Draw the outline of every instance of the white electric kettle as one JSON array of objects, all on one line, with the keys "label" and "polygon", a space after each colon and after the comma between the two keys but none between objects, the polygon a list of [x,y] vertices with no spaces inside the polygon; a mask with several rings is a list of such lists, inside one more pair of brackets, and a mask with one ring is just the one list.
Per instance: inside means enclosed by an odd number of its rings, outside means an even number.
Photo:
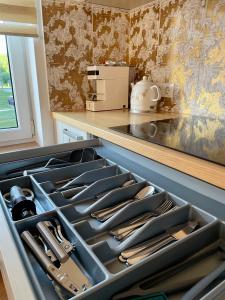
[{"label": "white electric kettle", "polygon": [[150,112],[154,112],[156,111],[157,103],[161,98],[161,93],[159,87],[151,82],[148,78],[147,76],[144,76],[142,81],[137,82],[136,85],[132,84],[131,103],[131,112],[137,113]]}]

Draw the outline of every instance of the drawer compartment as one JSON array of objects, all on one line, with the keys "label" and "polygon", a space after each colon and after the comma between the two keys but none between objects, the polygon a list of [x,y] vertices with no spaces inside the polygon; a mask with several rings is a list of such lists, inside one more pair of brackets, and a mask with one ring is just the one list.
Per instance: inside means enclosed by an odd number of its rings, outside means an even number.
[{"label": "drawer compartment", "polygon": [[[27,189],[25,190],[30,190],[30,193],[33,193],[32,202],[34,202],[36,208],[36,212],[38,215],[44,213],[48,211],[54,210],[54,206],[51,201],[48,197],[42,190],[38,184],[30,177],[26,176],[27,177],[22,177],[17,179],[13,179],[7,180],[0,182],[0,201],[6,212],[11,218],[12,216],[12,205],[10,202],[10,196],[9,196],[11,188],[17,186],[21,188],[22,190]],[[6,202],[4,198],[8,193],[8,198],[7,196],[8,201]]]},{"label": "drawer compartment", "polygon": [[[101,146],[95,148],[97,153],[96,160],[71,165],[38,173],[32,172],[25,176],[0,181],[1,199],[1,206],[6,217],[10,230],[10,234],[15,242],[17,250],[20,256],[20,261],[30,280],[29,284],[37,299],[59,299],[110,300],[119,293],[126,291],[133,285],[145,279],[151,278],[150,292],[166,291],[169,285],[175,286],[183,280],[190,279],[190,270],[178,269],[177,273],[168,277],[168,280],[157,282],[157,278],[169,269],[209,249],[212,256],[206,257],[206,261],[199,261],[194,270],[197,277],[205,276],[200,271],[210,272],[220,264],[220,258],[218,248],[219,243],[225,241],[225,225],[214,216],[190,204],[193,199],[186,194],[180,197],[168,192],[152,177],[138,176],[134,170],[122,166],[102,155]],[[2,197],[14,186],[31,189],[34,194],[34,202],[37,208],[37,215],[14,222],[11,217],[11,212]],[[80,291],[73,294],[64,288],[59,283],[60,276],[52,282],[54,275],[47,269],[37,253],[32,247],[30,236],[34,238],[36,242],[59,271],[64,270],[65,278],[70,278],[70,274],[76,269],[81,281],[74,276],[70,288],[81,288],[80,282],[87,284]],[[159,241],[169,240],[163,247],[139,256],[140,252],[137,247],[148,241],[147,251],[156,246],[156,240],[160,237]],[[41,163],[40,159],[48,159],[51,154],[31,158],[18,162],[18,166],[27,169],[28,162]],[[222,291],[223,279],[218,285],[212,286],[200,296],[206,298]],[[70,268],[62,269],[66,251],[73,263]],[[53,235],[64,252],[59,253],[52,239]],[[65,151],[61,151],[55,156],[68,155],[72,149]],[[137,173],[142,174],[141,166]],[[58,224],[62,229],[62,237],[59,229]],[[177,300],[176,295],[170,300]],[[49,230],[46,236],[46,226]],[[132,256],[138,254],[137,259]],[[132,251],[138,251],[131,255]]]},{"label": "drawer compartment", "polygon": [[[130,235],[126,236],[125,234],[123,238],[119,239],[114,236],[112,231],[124,224],[128,223],[128,221],[133,220],[141,215],[153,212],[164,203],[167,201],[171,201],[171,206],[168,206],[168,212],[169,212],[176,207],[187,205],[188,203],[174,196],[168,194],[164,192],[162,192],[136,203],[134,203],[128,206],[119,214],[106,223],[102,223],[90,217],[86,218],[86,219],[74,224],[75,228],[88,244],[93,245],[99,243],[103,241],[107,241],[111,248],[114,248],[120,246],[125,243],[128,238],[130,239]],[[151,218],[144,223],[150,222],[154,219],[160,217],[160,215]],[[142,226],[137,228],[137,231],[142,228]]]},{"label": "drawer compartment", "polygon": [[[102,267],[98,264],[93,256],[76,237],[73,231],[69,225],[65,222],[57,212],[51,212],[53,213],[48,213],[39,217],[35,217],[31,220],[27,220],[16,223],[16,228],[19,235],[18,238],[21,249],[22,252],[27,265],[31,271],[34,277],[36,277],[41,292],[45,295],[46,299],[59,299],[57,292],[60,292],[64,297],[68,298],[72,297],[72,295],[52,282],[44,269],[40,264],[40,262],[37,258],[37,256],[33,254],[33,252],[26,242],[21,242],[20,238],[24,232],[30,231],[28,232],[38,241],[40,240],[36,237],[41,237],[41,241],[39,244],[44,253],[43,241],[48,246],[43,237],[37,229],[37,224],[43,224],[43,221],[51,221],[51,224],[55,224],[53,222],[55,219],[61,227],[63,236],[74,246],[74,250],[69,254],[71,258],[75,263],[81,273],[85,276],[86,280],[89,284],[87,291],[91,290],[93,287],[106,279],[107,275]],[[67,266],[72,269],[75,267],[71,264]],[[58,263],[57,261],[53,264],[58,268]],[[76,284],[75,278],[71,276],[70,280],[71,278]],[[63,259],[61,264],[64,265],[64,259]],[[54,251],[51,255],[55,255]],[[79,273],[75,276],[80,276]]]}]

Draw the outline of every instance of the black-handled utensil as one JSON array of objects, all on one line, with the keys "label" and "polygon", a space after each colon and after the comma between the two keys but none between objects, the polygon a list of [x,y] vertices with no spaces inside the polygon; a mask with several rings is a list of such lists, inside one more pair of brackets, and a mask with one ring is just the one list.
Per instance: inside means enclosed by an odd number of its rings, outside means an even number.
[{"label": "black-handled utensil", "polygon": [[36,215],[36,207],[34,201],[33,203],[34,197],[34,196],[33,192],[29,189],[23,189],[18,186],[13,186],[10,191],[10,192],[4,195],[3,197],[7,205],[7,206],[11,208],[12,218],[15,222],[16,221],[30,217],[34,215]]},{"label": "black-handled utensil", "polygon": [[[206,276],[195,285],[183,296],[181,300],[197,300],[200,293],[202,292],[215,280],[224,272],[225,272],[225,262],[222,263],[222,264],[213,271]],[[224,243],[220,245],[220,250],[222,250],[222,258],[224,261],[225,257],[225,243]]]},{"label": "black-handled utensil", "polygon": [[147,295],[153,291],[151,288],[169,277],[173,276],[201,260],[213,255],[218,248],[219,244],[220,243],[216,242],[193,255],[176,264],[171,266],[154,275],[144,279],[141,281],[131,286],[131,287],[124,291],[113,296],[112,300],[127,299],[129,299],[129,297],[136,296],[143,296]]}]

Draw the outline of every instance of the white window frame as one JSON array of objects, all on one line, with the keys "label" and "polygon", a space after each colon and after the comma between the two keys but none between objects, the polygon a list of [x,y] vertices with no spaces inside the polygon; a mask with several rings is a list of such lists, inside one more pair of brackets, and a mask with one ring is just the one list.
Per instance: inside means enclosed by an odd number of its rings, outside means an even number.
[{"label": "white window frame", "polygon": [[18,128],[0,129],[0,144],[12,144],[13,142],[18,143],[19,140],[31,139],[33,135],[32,130],[32,119],[30,98],[28,78],[27,79],[26,45],[23,37],[9,36],[7,38],[8,52],[12,81],[15,103],[16,112],[17,116]]}]

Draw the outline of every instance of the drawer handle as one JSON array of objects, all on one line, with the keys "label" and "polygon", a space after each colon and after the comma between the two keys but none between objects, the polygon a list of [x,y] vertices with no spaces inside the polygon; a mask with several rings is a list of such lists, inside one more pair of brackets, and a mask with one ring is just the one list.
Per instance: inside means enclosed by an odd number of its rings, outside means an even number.
[{"label": "drawer handle", "polygon": [[75,140],[79,141],[84,140],[83,136],[80,136],[76,135],[67,129],[64,129],[63,132],[63,134]]}]

